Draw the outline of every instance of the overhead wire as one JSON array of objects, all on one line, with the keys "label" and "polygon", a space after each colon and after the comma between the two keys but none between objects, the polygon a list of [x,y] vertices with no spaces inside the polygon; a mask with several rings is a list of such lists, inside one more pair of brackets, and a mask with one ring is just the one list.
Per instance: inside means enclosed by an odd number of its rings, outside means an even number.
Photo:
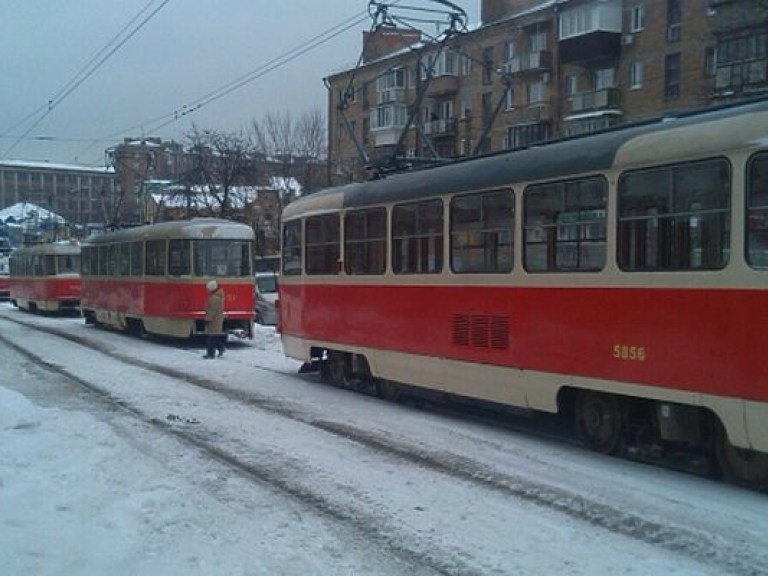
[{"label": "overhead wire", "polygon": [[270,60],[256,68],[170,112],[141,123],[120,130],[100,138],[93,140],[90,146],[82,154],[86,153],[90,148],[98,142],[115,138],[138,129],[149,132],[155,132],[189,115],[279,68],[312,50],[330,41],[358,25],[367,19],[367,12],[359,12]]},{"label": "overhead wire", "polygon": [[108,60],[147,24],[171,0],[164,0],[123,38],[117,44],[109,48],[158,0],[150,0],[114,37],[91,58],[48,102],[12,126],[7,132],[11,132],[38,114],[43,113],[22,135],[17,138],[11,146],[0,155],[0,159],[4,159],[62,102],[90,77]]}]

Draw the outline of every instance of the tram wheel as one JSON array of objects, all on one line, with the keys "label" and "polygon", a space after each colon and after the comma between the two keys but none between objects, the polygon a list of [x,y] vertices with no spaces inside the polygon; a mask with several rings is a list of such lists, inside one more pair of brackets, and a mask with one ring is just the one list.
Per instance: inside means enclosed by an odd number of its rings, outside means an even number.
[{"label": "tram wheel", "polygon": [[327,370],[328,378],[332,384],[341,387],[347,387],[350,379],[350,372],[348,359],[348,355],[344,353],[332,351],[328,353],[327,364]]},{"label": "tram wheel", "polygon": [[753,489],[764,491],[768,490],[768,454],[757,452],[753,450],[736,447],[731,444],[722,425],[718,423],[715,439],[715,455],[720,469],[727,480],[736,484]]},{"label": "tram wheel", "polygon": [[605,454],[612,454],[616,453],[621,443],[623,432],[623,419],[620,399],[614,395],[588,391],[582,391],[579,395],[576,406],[576,425],[580,436],[585,444],[594,451]]}]

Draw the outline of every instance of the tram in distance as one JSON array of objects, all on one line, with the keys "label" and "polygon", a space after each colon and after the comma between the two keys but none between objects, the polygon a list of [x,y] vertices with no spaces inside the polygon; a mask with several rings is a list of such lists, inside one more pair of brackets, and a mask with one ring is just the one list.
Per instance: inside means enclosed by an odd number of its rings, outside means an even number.
[{"label": "tram in distance", "polygon": [[9,255],[12,250],[9,240],[5,237],[0,237],[0,300],[8,300],[10,296],[10,283],[9,260]]},{"label": "tram in distance", "polygon": [[96,324],[141,335],[148,334],[180,338],[186,338],[205,333],[205,317],[206,283],[214,278],[225,292],[225,331],[248,337],[253,337],[254,297],[254,280],[252,272],[253,230],[246,225],[222,219],[196,218],[191,220],[166,222],[118,230],[91,237],[83,245],[81,310],[87,324]]},{"label": "tram in distance", "polygon": [[63,242],[40,244],[16,249],[9,255],[10,289],[10,302],[20,309],[33,312],[75,312],[79,310],[81,284],[80,275],[81,247],[76,243]]},{"label": "tram in distance", "polygon": [[667,119],[330,189],[291,202],[283,211],[280,327],[285,353],[314,367],[336,384],[346,386],[368,379],[389,399],[407,389],[556,413],[572,418],[585,445],[602,453],[623,453],[634,445],[666,453],[692,452],[734,481],[758,489],[768,488],[768,366],[763,357],[768,335],[768,100]]},{"label": "tram in distance", "polygon": [[10,283],[9,260],[9,256],[5,255],[0,255],[0,300],[8,300],[10,297]]}]

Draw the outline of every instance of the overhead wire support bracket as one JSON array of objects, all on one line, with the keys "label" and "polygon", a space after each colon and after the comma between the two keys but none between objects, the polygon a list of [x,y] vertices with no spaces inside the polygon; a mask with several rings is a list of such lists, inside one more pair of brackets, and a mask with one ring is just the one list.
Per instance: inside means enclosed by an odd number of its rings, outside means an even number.
[{"label": "overhead wire support bracket", "polygon": [[[441,6],[433,8],[402,3],[398,0],[386,2],[378,0],[369,0],[368,10],[371,20],[371,34],[383,25],[395,29],[403,28],[416,30],[423,36],[424,32],[415,28],[412,22],[427,23],[443,27],[443,31],[439,35],[429,38],[428,44],[438,45],[437,55],[432,54],[428,65],[426,81],[419,85],[415,101],[409,108],[407,120],[394,147],[393,154],[384,162],[373,167],[370,155],[355,133],[352,125],[346,113],[349,106],[357,72],[363,62],[366,46],[364,45],[357,63],[348,80],[346,89],[341,92],[336,108],[343,122],[345,128],[365,166],[372,169],[377,177],[384,171],[401,169],[398,155],[402,152],[405,140],[409,129],[414,126],[429,148],[434,158],[440,159],[436,149],[417,120],[417,116],[434,73],[435,62],[448,41],[467,30],[468,17],[464,10],[449,0],[424,0]],[[444,19],[437,19],[438,14]],[[400,15],[393,12],[405,13]]]}]

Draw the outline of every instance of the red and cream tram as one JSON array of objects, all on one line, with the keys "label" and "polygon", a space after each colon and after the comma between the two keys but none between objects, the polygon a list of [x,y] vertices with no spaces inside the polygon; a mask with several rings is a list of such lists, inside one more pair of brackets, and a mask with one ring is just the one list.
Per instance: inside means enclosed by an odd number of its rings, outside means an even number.
[{"label": "red and cream tram", "polygon": [[0,299],[7,300],[10,298],[10,282],[9,261],[9,257],[5,255],[0,255]]},{"label": "red and cream tram", "polygon": [[9,257],[10,285],[10,301],[20,309],[35,312],[77,311],[79,307],[80,293],[80,246],[75,243],[54,243],[35,245],[14,250]]},{"label": "red and cream tram", "polygon": [[254,232],[249,226],[222,219],[199,218],[186,221],[167,222],[119,230],[91,237],[83,245],[81,310],[87,323],[103,325],[139,334],[147,333],[182,338],[204,333],[206,282],[215,278],[225,293],[225,331],[252,337],[254,310],[254,282],[252,266]]},{"label": "red and cream tram", "polygon": [[735,481],[757,488],[768,488],[768,364],[762,359],[768,338],[768,100],[660,121],[330,189],[295,201],[283,211],[283,262],[280,289],[280,323],[285,354],[317,366],[334,382],[345,386],[370,376],[387,398],[408,387],[571,416],[588,447],[613,454],[632,443],[700,451],[715,456],[721,470]]}]

